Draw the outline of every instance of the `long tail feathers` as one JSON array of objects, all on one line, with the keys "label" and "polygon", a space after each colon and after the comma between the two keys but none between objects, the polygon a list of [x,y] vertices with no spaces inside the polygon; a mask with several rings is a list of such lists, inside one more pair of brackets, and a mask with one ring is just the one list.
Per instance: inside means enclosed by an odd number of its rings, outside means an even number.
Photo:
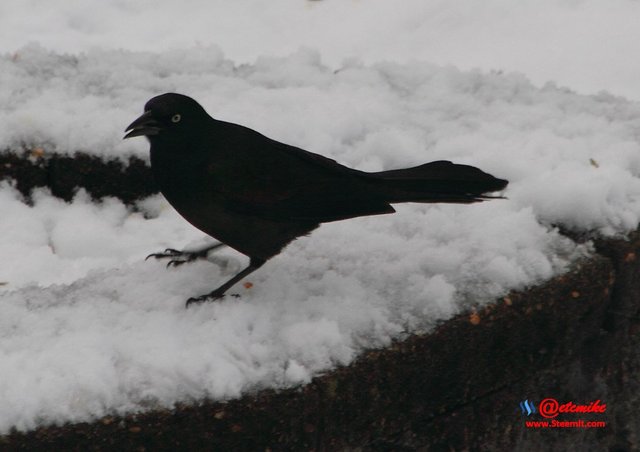
[{"label": "long tail feathers", "polygon": [[503,190],[508,184],[507,180],[497,178],[475,167],[467,165],[455,164],[449,161],[436,161],[411,168],[369,173],[377,179],[385,181],[386,188],[385,193],[388,203],[411,202],[429,203],[434,202],[461,203],[470,203],[482,201],[486,199],[501,198],[500,196],[490,196],[485,194]]}]

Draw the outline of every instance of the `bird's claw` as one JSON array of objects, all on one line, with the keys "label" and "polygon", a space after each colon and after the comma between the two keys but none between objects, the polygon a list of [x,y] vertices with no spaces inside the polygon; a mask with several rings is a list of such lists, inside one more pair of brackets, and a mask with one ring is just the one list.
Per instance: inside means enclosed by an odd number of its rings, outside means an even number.
[{"label": "bird's claw", "polygon": [[186,251],[182,251],[170,248],[166,248],[163,252],[153,253],[147,256],[144,260],[147,260],[152,257],[158,259],[170,258],[171,260],[167,263],[166,267],[177,267],[185,263],[194,261],[202,258],[206,258],[208,250],[192,252]]},{"label": "bird's claw", "polygon": [[188,308],[192,305],[199,305],[205,302],[212,302],[220,300],[224,298],[224,294],[219,294],[212,293],[208,294],[189,298],[186,302],[186,308]]},{"label": "bird's claw", "polygon": [[[213,302],[218,301],[223,299],[227,295],[214,292],[212,293],[190,298],[186,301],[186,308],[188,308],[192,305],[198,305],[202,304],[206,302]],[[230,294],[230,296],[234,298],[239,298],[241,294]]]},{"label": "bird's claw", "polygon": [[180,256],[184,254],[186,254],[185,253],[175,249],[169,248],[168,248],[163,251],[164,252],[152,253],[147,256],[146,255],[145,261],[152,257],[156,259],[160,259],[164,258]]}]

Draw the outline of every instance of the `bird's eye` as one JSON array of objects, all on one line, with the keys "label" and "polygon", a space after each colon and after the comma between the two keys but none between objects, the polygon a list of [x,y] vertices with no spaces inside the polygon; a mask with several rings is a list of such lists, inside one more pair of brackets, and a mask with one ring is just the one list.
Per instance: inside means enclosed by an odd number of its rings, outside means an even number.
[{"label": "bird's eye", "polygon": [[177,123],[180,122],[181,118],[181,116],[180,114],[176,114],[172,116],[171,120],[173,123]]}]

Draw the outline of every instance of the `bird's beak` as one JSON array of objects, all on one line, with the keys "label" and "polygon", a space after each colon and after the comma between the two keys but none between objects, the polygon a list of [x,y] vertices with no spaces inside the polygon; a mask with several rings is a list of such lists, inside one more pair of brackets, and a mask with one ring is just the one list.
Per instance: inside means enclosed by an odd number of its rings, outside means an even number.
[{"label": "bird's beak", "polygon": [[146,136],[156,135],[160,133],[161,129],[160,123],[152,116],[152,112],[150,110],[145,112],[128,126],[125,130],[126,134],[123,138],[124,139],[145,135]]}]

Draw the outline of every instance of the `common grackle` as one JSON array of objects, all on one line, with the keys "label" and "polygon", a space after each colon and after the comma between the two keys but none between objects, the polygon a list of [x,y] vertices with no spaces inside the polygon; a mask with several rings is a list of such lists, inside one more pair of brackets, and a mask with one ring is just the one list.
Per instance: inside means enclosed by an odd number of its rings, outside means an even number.
[{"label": "common grackle", "polygon": [[152,171],[162,193],[173,207],[191,224],[221,242],[200,250],[189,252],[170,249],[149,256],[171,259],[169,263],[176,265],[206,256],[209,250],[225,244],[248,256],[250,264],[229,280],[208,294],[187,299],[187,305],[221,298],[228,289],[282,251],[285,246],[298,237],[309,234],[322,223],[370,215],[386,214],[396,212],[390,204],[406,202],[431,203],[472,203],[496,197],[485,195],[505,188],[508,182],[486,173],[475,167],[443,161],[437,161],[410,168],[368,173],[346,167],[326,157],[273,140],[249,128],[214,119],[192,98],[174,93],[168,93],[153,98],[146,103],[143,114],[127,127],[125,138],[145,135],[149,140]]}]

